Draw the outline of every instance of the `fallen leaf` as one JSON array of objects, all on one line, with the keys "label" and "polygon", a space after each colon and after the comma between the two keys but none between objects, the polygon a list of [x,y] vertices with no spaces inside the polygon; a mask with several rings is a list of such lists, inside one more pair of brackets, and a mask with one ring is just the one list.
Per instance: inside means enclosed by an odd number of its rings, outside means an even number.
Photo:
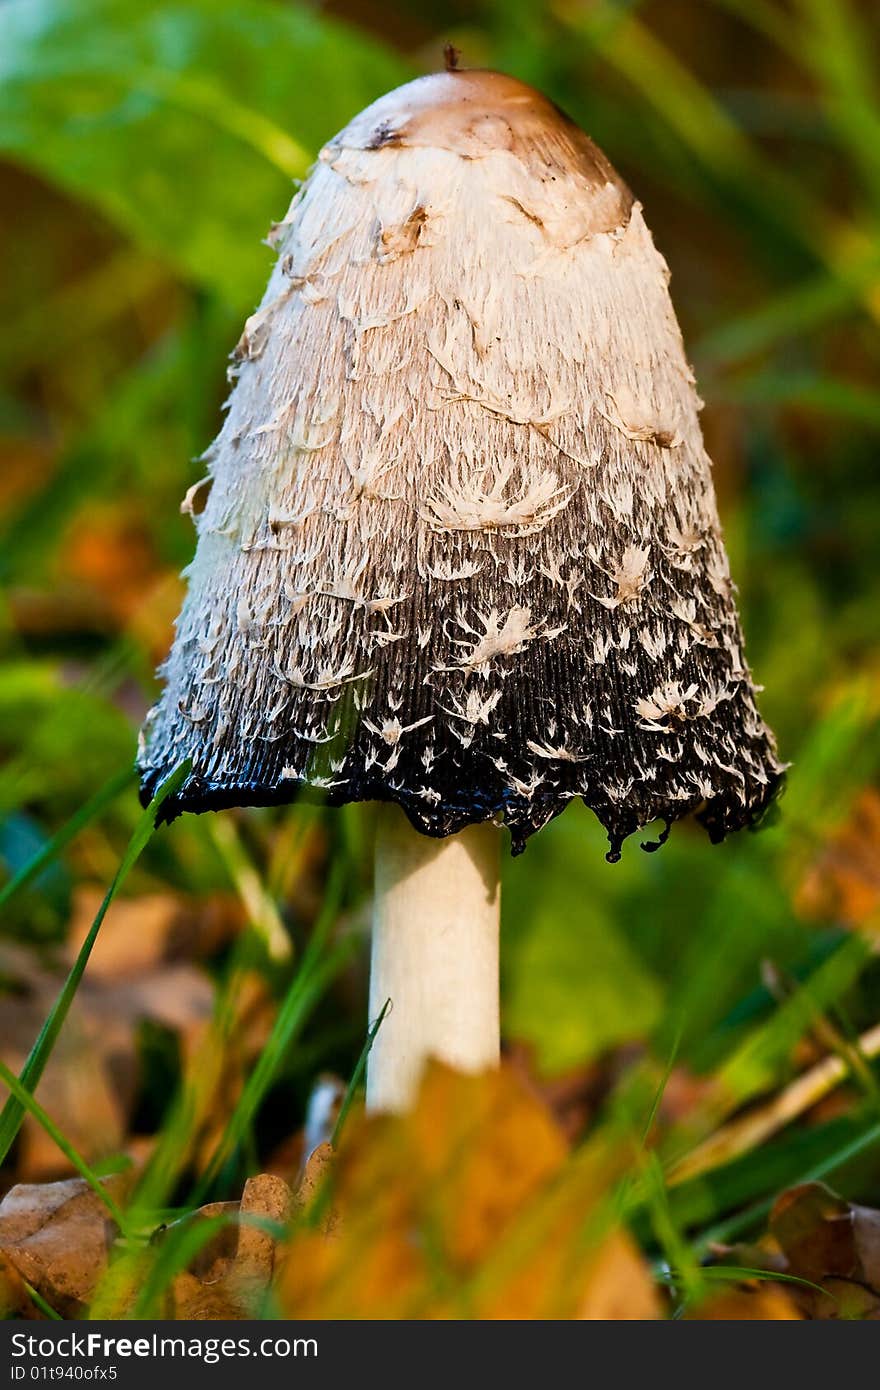
[{"label": "fallen leaf", "polygon": [[[232,1223],[222,1226],[204,1242],[189,1265],[189,1271],[203,1283],[212,1284],[218,1282],[225,1274],[236,1250],[237,1236],[236,1227]],[[197,1228],[218,1217],[231,1217],[238,1213],[238,1203],[234,1201],[218,1201],[208,1203],[165,1225],[152,1237],[157,1246],[170,1235]]]},{"label": "fallen leaf", "polygon": [[[237,1245],[226,1281],[236,1303],[255,1316],[273,1278],[277,1241],[269,1232],[244,1220],[237,1228]],[[292,1196],[289,1186],[278,1176],[262,1174],[247,1180],[240,1204],[240,1217],[260,1218],[286,1228],[292,1209]]]},{"label": "fallen leaf", "polygon": [[534,1047],[517,1040],[506,1054],[507,1061],[520,1071],[548,1106],[568,1142],[572,1143],[585,1134],[601,1103],[612,1087],[618,1070],[618,1059],[627,1049],[605,1052],[602,1057],[568,1070],[560,1075],[543,1076],[537,1064]]},{"label": "fallen leaf", "polygon": [[[84,990],[76,998],[37,1089],[36,1096],[73,1145],[90,1160],[121,1150],[124,1143],[129,1109],[133,1102],[136,1080],[134,1037],[129,1025],[123,1038],[101,1029],[85,1002]],[[30,966],[28,977],[15,974],[16,989],[0,997],[0,1030],[4,1039],[4,1061],[19,1073],[61,986],[60,975]],[[34,1180],[51,1177],[70,1170],[66,1159],[39,1123],[29,1115],[25,1115],[14,1152],[16,1177]],[[7,1093],[0,1084],[0,1098]]]},{"label": "fallen leaf", "polygon": [[312,1162],[322,1159],[317,1175],[306,1172],[303,1185],[314,1202],[316,1186],[333,1215],[317,1228],[303,1221],[293,1231],[276,1286],[280,1307],[291,1317],[398,1319],[403,1318],[595,1318],[607,1316],[654,1317],[660,1309],[644,1264],[632,1242],[616,1228],[610,1195],[626,1158],[589,1145],[572,1156],[549,1110],[517,1071],[507,1066],[480,1076],[463,1076],[435,1063],[428,1069],[413,1112],[400,1116],[352,1116],[335,1157],[316,1149]]},{"label": "fallen leaf", "polygon": [[[49,1184],[20,1184],[11,1189],[0,1205],[0,1254],[62,1317],[77,1317],[84,1311],[108,1260],[108,1255],[118,1233],[103,1201],[82,1178],[76,1178]],[[104,1180],[105,1187],[117,1201],[122,1199],[132,1179],[127,1175],[116,1175]]]},{"label": "fallen leaf", "polygon": [[[772,1290],[781,1290],[797,1308],[800,1316],[813,1320],[880,1319],[880,1211],[849,1202],[820,1182],[810,1182],[788,1189],[779,1196],[771,1212],[766,1233],[757,1244],[715,1248],[714,1253],[722,1262],[742,1268],[765,1270],[771,1282],[756,1282],[755,1288],[768,1298]],[[773,1285],[772,1274],[782,1274],[792,1282]]]},{"label": "fallen leaf", "polygon": [[[127,1149],[134,1138],[129,1130],[141,1083],[139,1045],[141,1024],[148,1019],[175,1033],[185,1059],[195,1055],[213,1016],[214,986],[209,976],[191,960],[213,954],[239,929],[242,914],[235,899],[218,896],[198,905],[166,893],[114,901],[103,925],[83,979],[36,1093],[41,1103],[73,1145],[90,1161]],[[64,975],[90,927],[102,895],[93,888],[82,888],[76,893],[70,934],[58,969],[33,950],[2,946],[2,975],[6,988],[0,999],[0,1022],[6,1063],[19,1072],[59,991]],[[68,1162],[40,1125],[26,1115],[16,1149],[16,1177],[38,1181],[64,1173]]]},{"label": "fallen leaf", "polygon": [[190,1227],[221,1216],[238,1218],[222,1227],[207,1241],[185,1271],[174,1278],[167,1300],[167,1315],[177,1318],[237,1318],[258,1316],[273,1278],[278,1242],[276,1235],[257,1223],[264,1222],[286,1228],[293,1208],[293,1195],[287,1183],[277,1175],[262,1173],[246,1181],[240,1201],[207,1204],[165,1228],[157,1237],[158,1244],[183,1226]]},{"label": "fallen leaf", "polygon": [[0,1252],[0,1318],[5,1320],[15,1318],[31,1319],[42,1316],[29,1294],[19,1271],[13,1263]]},{"label": "fallen leaf", "polygon": [[852,1217],[849,1204],[821,1183],[813,1182],[789,1189],[777,1199],[770,1216],[769,1230],[778,1243],[786,1259],[788,1268],[796,1271],[803,1278],[818,1281],[828,1274],[849,1278],[857,1277],[859,1270]]},{"label": "fallen leaf", "polygon": [[193,1275],[185,1271],[175,1276],[167,1297],[164,1315],[172,1320],[237,1320],[244,1316],[241,1310],[228,1298],[224,1289],[204,1283]]},{"label": "fallen leaf", "polygon": [[306,1208],[317,1198],[331,1174],[331,1170],[335,1155],[335,1151],[328,1140],[314,1148],[303,1166],[296,1197],[297,1207]]},{"label": "fallen leaf", "polygon": [[[64,1318],[84,1316],[104,1274],[119,1231],[97,1193],[81,1177],[47,1184],[18,1184],[0,1204],[0,1307],[6,1314],[32,1318],[41,1315],[26,1291],[25,1280]],[[284,1229],[290,1218],[294,1198],[288,1185],[275,1175],[260,1174],[247,1181],[240,1201],[209,1203],[156,1232],[149,1246],[158,1251],[169,1235],[218,1217],[229,1218],[198,1251],[187,1268],[175,1275],[164,1297],[164,1315],[177,1318],[220,1319],[259,1316],[274,1275],[278,1243],[277,1233],[253,1223],[265,1222]],[[134,1176],[127,1174],[104,1179],[104,1186],[121,1205],[132,1185]],[[124,1304],[137,1294],[134,1285],[124,1294]]]},{"label": "fallen leaf", "polygon": [[[108,912],[89,959],[88,974],[89,979],[118,980],[173,962],[188,962],[207,959],[230,941],[242,926],[242,911],[235,897],[217,894],[197,902],[169,893],[153,893],[130,898],[116,898]],[[71,964],[90,929],[103,897],[102,889],[81,886],[75,891],[65,953]]]},{"label": "fallen leaf", "polygon": [[769,1228],[785,1259],[788,1272],[820,1286],[826,1293],[804,1289],[798,1293],[799,1300],[814,1317],[829,1318],[880,1316],[880,1212],[846,1201],[822,1183],[812,1182],[789,1189],[777,1200],[770,1217]]},{"label": "fallen leaf", "polygon": [[579,1320],[655,1320],[663,1315],[659,1292],[650,1277],[646,1263],[631,1237],[625,1232],[618,1230],[611,1232],[602,1246],[590,1270],[577,1313]]}]

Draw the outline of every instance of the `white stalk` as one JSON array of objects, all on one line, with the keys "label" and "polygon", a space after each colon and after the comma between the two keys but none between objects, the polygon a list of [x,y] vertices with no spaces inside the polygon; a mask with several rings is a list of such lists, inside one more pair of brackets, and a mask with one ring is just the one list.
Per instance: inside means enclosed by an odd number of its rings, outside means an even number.
[{"label": "white stalk", "polygon": [[388,999],[392,1002],[375,1038],[367,1068],[367,1106],[374,1111],[402,1111],[410,1105],[427,1058],[436,1057],[463,1071],[476,1072],[497,1065],[499,1056],[499,831],[491,824],[473,826],[445,839],[433,839],[416,832],[398,807],[384,806],[380,813],[376,847],[375,899],[369,1008],[371,1021],[377,1018]]}]

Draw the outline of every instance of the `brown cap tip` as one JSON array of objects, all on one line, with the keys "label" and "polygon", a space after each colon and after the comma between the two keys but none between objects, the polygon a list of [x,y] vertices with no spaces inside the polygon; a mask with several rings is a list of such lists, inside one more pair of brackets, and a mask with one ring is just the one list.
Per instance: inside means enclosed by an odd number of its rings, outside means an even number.
[{"label": "brown cap tip", "polygon": [[592,184],[617,186],[632,203],[628,190],[605,156],[570,118],[540,92],[515,78],[493,70],[449,70],[426,75],[390,92],[362,111],[330,143],[328,151],[343,149],[379,150],[388,147],[429,147],[447,149],[472,160],[507,149],[540,177],[551,177],[556,173],[578,174]]}]

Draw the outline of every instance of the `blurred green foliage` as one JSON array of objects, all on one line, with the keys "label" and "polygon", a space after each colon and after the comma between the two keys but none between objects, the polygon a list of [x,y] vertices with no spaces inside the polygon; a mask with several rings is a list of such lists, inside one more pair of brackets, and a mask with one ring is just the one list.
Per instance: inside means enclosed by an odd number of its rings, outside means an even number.
[{"label": "blurred green foliage", "polygon": [[[175,575],[192,552],[192,529],[177,507],[218,424],[226,357],[268,274],[271,253],[259,244],[326,137],[382,90],[439,63],[443,40],[453,40],[468,65],[496,64],[542,87],[594,136],[635,188],[673,273],[673,293],[707,405],[704,419],[754,669],[766,688],[762,706],[794,768],[775,825],[714,848],[691,826],[678,827],[661,853],[646,855],[630,840],[620,866],[606,866],[600,828],[574,806],[505,868],[504,1019],[507,1039],[528,1045],[545,1073],[580,1067],[610,1048],[633,1043],[661,1070],[669,1058],[719,1079],[726,1112],[784,1081],[816,1015],[831,1012],[845,1033],[867,1027],[880,1012],[880,975],[833,901],[805,914],[801,885],[855,809],[878,773],[880,688],[877,449],[880,420],[880,21],[871,0],[485,0],[469,5],[337,3],[326,8],[261,0],[5,0],[0,7],[0,171],[8,217],[0,239],[5,274],[0,294],[0,569],[5,594],[0,612],[0,859],[10,875],[128,759],[181,593]],[[785,1136],[751,1160],[675,1194],[682,1221],[705,1224],[854,1148],[878,1121],[874,1105]],[[72,881],[108,881],[138,814],[130,791],[5,915],[3,931],[27,937],[64,936]],[[362,953],[311,1020],[301,1043],[274,1060],[301,1103],[314,1069],[329,1062],[351,1074],[366,1029]],[[186,818],[153,840],[130,884],[208,893],[236,877],[205,820]],[[322,864],[343,865],[343,910],[356,921],[369,893],[369,807],[321,816]],[[235,815],[249,863],[285,906],[284,860],[298,811]],[[859,1169],[863,1195],[880,1196],[880,1160]],[[765,960],[792,985],[788,1004],[766,985]],[[255,1104],[241,1122],[260,1138]]]}]

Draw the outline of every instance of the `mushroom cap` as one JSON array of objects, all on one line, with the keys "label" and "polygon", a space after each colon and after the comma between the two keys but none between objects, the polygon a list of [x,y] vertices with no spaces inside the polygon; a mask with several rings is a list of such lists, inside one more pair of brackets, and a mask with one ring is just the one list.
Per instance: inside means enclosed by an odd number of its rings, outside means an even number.
[{"label": "mushroom cap", "polygon": [[541,178],[555,168],[562,173],[575,169],[600,188],[609,183],[616,184],[629,204],[632,196],[598,147],[561,109],[534,88],[509,75],[489,70],[452,70],[425,75],[386,94],[363,110],[330,143],[330,148],[372,150],[388,146],[445,149],[472,160],[507,150]]},{"label": "mushroom cap", "polygon": [[335,804],[362,799],[396,800],[419,831],[442,836],[489,817],[505,819],[514,851],[576,796],[603,820],[616,858],[623,836],[659,817],[670,823],[695,811],[714,840],[759,818],[780,783],[782,765],[755,705],[698,417],[700,406],[668,293],[668,273],[629,190],[591,141],[545,97],[502,73],[454,71],[421,78],[379,99],[330,142],[271,239],[279,255],[262,303],[248,321],[237,348],[227,418],[208,455],[209,476],[186,495],[200,535],[161,697],[145,723],[140,763],[144,798],[187,756],[193,771],[162,813],[289,801],[310,787]]}]

